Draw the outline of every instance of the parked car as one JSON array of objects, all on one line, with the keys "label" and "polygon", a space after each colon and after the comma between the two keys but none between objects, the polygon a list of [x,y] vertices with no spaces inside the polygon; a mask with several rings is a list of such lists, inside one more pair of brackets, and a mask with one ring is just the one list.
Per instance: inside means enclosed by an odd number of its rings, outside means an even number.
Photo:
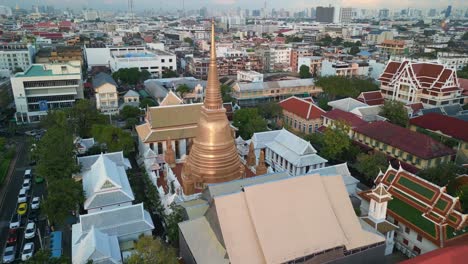
[{"label": "parked car", "polygon": [[34,197],[31,202],[31,209],[36,210],[34,209],[39,209],[40,205],[40,197]]},{"label": "parked car", "polygon": [[19,214],[15,213],[14,213],[11,219],[9,227],[11,229],[15,229],[20,227],[21,220],[21,216]]},{"label": "parked car", "polygon": [[31,239],[35,237],[36,229],[36,225],[33,221],[29,221],[24,232],[24,235],[25,239]]},{"label": "parked car", "polygon": [[14,261],[15,259],[16,246],[14,245],[10,245],[12,246],[6,246],[3,255],[3,260],[2,258],[3,263],[10,263]]},{"label": "parked car", "polygon": [[17,240],[18,236],[18,234],[17,229],[9,229],[7,240],[7,244],[15,244]]},{"label": "parked car", "polygon": [[34,252],[34,244],[33,242],[29,242],[24,245],[21,257],[22,262],[23,261],[25,261],[32,257]]},{"label": "parked car", "polygon": [[38,133],[37,132],[36,130],[32,130],[28,131],[25,131],[24,134],[30,136],[34,136]]},{"label": "parked car", "polygon": [[22,203],[20,204],[19,205],[17,211],[17,212],[19,215],[23,215],[26,214],[28,206],[27,203]]},{"label": "parked car", "polygon": [[24,179],[23,183],[22,188],[27,190],[28,191],[30,190],[31,186],[31,180],[29,179]]},{"label": "parked car", "polygon": [[25,169],[24,178],[24,179],[28,179],[31,180],[32,178],[32,174],[31,169],[27,169],[26,171]]},{"label": "parked car", "polygon": [[25,203],[27,200],[27,190],[23,188],[23,189],[20,190],[18,197],[17,203]]}]

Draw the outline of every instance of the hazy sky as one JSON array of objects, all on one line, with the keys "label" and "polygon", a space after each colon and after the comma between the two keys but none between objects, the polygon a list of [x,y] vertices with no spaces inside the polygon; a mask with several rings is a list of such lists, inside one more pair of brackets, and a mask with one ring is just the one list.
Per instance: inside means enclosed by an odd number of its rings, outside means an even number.
[{"label": "hazy sky", "polygon": [[[468,8],[468,0],[395,0],[391,1],[387,0],[267,0],[267,8],[276,8],[297,9],[331,4],[334,5],[349,6],[359,8],[404,8],[408,7],[423,8],[443,8],[450,4],[456,8]],[[196,9],[203,6],[215,8],[233,8],[237,7],[253,9],[257,9],[263,7],[265,0],[134,0],[135,5],[137,10],[160,9],[158,8],[167,9],[181,8],[184,1],[186,9]],[[0,0],[0,5],[14,6],[17,4],[21,7],[29,8],[31,4],[48,5],[52,5],[63,8],[63,7],[78,8],[83,7],[103,9],[126,9],[128,0]]]}]

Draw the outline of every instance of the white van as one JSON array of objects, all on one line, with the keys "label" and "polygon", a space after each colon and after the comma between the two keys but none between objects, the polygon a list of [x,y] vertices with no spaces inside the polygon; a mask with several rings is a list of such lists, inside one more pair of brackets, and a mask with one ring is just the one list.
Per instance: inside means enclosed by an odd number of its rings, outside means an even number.
[{"label": "white van", "polygon": [[27,200],[27,190],[23,188],[22,188],[19,193],[18,198],[18,203],[25,203]]}]

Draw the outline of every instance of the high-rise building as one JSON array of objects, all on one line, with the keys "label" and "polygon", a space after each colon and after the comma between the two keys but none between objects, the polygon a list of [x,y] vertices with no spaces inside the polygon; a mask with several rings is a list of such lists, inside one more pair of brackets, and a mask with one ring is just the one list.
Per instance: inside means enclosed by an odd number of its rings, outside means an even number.
[{"label": "high-rise building", "polygon": [[452,10],[452,6],[450,5],[449,5],[446,10],[445,13],[445,18],[448,18],[451,14]]},{"label": "high-rise building", "polygon": [[352,22],[353,14],[353,8],[349,7],[344,7],[346,8],[340,8],[339,19],[339,23],[347,24]]},{"label": "high-rise building", "polygon": [[311,8],[310,11],[310,16],[312,19],[316,18],[316,9],[315,8]]},{"label": "high-rise building", "polygon": [[182,179],[183,192],[187,195],[193,194],[204,189],[207,184],[224,182],[244,178],[245,168],[242,164],[238,155],[232,131],[226,114],[226,110],[223,106],[218,75],[216,56],[215,35],[215,28],[214,21],[212,21],[211,34],[211,50],[208,77],[205,93],[205,98],[201,110],[200,119],[198,123],[197,134],[193,141],[191,149],[183,168],[181,180]]},{"label": "high-rise building", "polygon": [[202,17],[207,17],[208,14],[207,9],[206,7],[202,7],[199,12],[199,15]]},{"label": "high-rise building", "polygon": [[379,18],[388,18],[389,16],[389,10],[387,9],[380,9],[379,12]]},{"label": "high-rise building", "polygon": [[326,7],[319,6],[316,10],[316,21],[318,22],[329,23],[333,23],[334,19],[335,8],[330,6],[331,7]]},{"label": "high-rise building", "polygon": [[430,17],[435,17],[436,15],[436,9],[430,9],[428,15]]}]

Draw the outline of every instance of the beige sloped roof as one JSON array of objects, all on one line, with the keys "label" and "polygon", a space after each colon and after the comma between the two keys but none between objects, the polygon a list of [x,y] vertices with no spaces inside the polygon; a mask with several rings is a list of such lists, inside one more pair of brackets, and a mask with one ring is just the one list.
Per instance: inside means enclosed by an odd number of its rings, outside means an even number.
[{"label": "beige sloped roof", "polygon": [[217,238],[210,225],[205,217],[201,217],[193,220],[182,222],[178,224],[183,237],[189,247],[192,254],[197,263],[210,264],[227,264],[230,262],[226,257],[226,251],[217,239]]},{"label": "beige sloped roof", "polygon": [[182,126],[186,125],[197,124],[200,118],[200,109],[203,104],[201,102],[196,104],[190,104],[174,105],[154,107],[151,107],[147,110],[149,111],[148,116],[152,129],[159,128]]},{"label": "beige sloped roof", "polygon": [[183,104],[182,98],[181,100],[174,92],[170,91],[169,92],[163,100],[161,101],[160,106],[178,105]]},{"label": "beige sloped roof", "polygon": [[214,197],[221,231],[223,238],[231,263],[280,263],[335,247],[344,245],[348,250],[354,248],[383,241],[379,236],[362,230],[349,199],[341,176],[333,176],[321,177],[317,175],[305,175],[263,184],[244,187],[244,191],[230,195]]}]

